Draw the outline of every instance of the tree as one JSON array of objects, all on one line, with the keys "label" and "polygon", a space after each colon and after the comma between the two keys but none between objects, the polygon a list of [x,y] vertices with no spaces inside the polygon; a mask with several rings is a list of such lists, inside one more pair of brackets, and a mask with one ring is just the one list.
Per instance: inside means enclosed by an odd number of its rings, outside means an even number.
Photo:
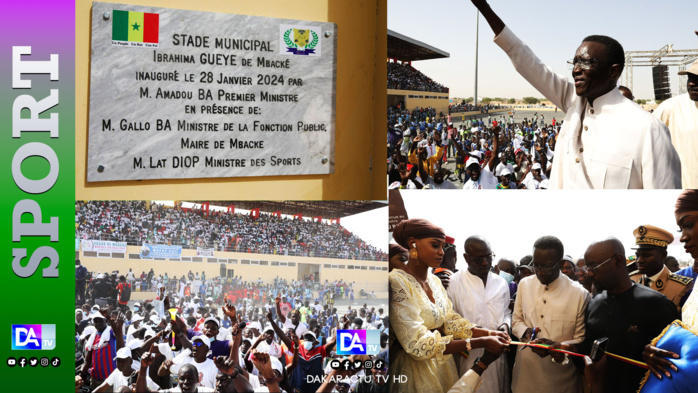
[{"label": "tree", "polygon": [[539,103],[541,101],[537,98],[533,97],[524,97],[523,99],[524,103],[531,105],[534,105]]},{"label": "tree", "polygon": [[488,97],[484,97],[481,101],[482,104],[489,104],[492,100],[492,99]]},{"label": "tree", "polygon": [[514,98],[510,98],[507,102],[510,104],[514,104],[516,103],[516,99]]},{"label": "tree", "polygon": [[474,101],[474,98],[472,97],[470,97],[466,99],[465,98],[464,103],[470,103]]},{"label": "tree", "polygon": [[637,104],[642,105],[646,104],[647,100],[641,99],[636,99],[635,101]]}]

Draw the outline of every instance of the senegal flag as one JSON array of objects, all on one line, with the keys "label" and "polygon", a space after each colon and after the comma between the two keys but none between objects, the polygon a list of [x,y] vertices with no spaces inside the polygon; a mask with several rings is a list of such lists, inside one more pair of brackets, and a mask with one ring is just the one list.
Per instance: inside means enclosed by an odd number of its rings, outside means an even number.
[{"label": "senegal flag", "polygon": [[113,10],[112,40],[117,41],[139,42],[148,43],[159,43],[159,14],[117,10]]}]

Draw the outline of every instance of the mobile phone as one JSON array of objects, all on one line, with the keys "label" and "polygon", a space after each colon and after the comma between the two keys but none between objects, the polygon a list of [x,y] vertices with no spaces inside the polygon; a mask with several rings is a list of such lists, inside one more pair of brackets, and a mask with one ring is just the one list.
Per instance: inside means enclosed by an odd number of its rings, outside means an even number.
[{"label": "mobile phone", "polygon": [[605,353],[607,346],[608,342],[608,338],[601,338],[594,341],[591,352],[590,357],[593,362],[598,362],[602,357]]}]

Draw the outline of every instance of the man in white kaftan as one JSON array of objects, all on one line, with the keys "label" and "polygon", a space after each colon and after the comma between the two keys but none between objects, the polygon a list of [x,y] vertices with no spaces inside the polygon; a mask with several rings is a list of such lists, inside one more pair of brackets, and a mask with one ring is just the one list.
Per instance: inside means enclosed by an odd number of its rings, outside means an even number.
[{"label": "man in white kaftan", "polygon": [[[466,239],[464,256],[468,265],[468,269],[460,270],[450,277],[450,283],[447,293],[453,304],[454,310],[469,321],[487,329],[507,331],[511,323],[511,313],[508,307],[510,298],[508,285],[506,280],[490,271],[494,255],[487,241],[482,238],[474,236]],[[481,385],[478,389],[478,393],[508,393],[510,378],[506,354],[502,354],[497,360],[493,362],[483,374],[481,380]],[[485,349],[479,348],[471,350],[467,358],[461,355],[454,355],[461,376],[473,367],[475,360],[483,355]]]}]

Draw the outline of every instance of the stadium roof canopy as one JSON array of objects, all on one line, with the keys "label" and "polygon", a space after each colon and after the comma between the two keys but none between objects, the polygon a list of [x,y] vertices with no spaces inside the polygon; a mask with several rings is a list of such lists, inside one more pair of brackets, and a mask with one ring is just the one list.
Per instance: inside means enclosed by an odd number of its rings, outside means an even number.
[{"label": "stadium roof canopy", "polygon": [[413,61],[446,58],[450,57],[450,54],[441,50],[424,43],[390,30],[388,30],[388,54],[387,58],[393,58],[402,61]]},{"label": "stadium roof canopy", "polygon": [[301,214],[305,217],[314,217],[321,216],[325,219],[332,219],[345,217],[383,207],[387,206],[387,202],[373,201],[354,201],[349,201],[188,201],[199,204],[208,202],[213,206],[227,207],[234,204],[236,208],[249,210],[260,208],[261,212],[271,213],[281,210],[281,214],[290,215]]}]

